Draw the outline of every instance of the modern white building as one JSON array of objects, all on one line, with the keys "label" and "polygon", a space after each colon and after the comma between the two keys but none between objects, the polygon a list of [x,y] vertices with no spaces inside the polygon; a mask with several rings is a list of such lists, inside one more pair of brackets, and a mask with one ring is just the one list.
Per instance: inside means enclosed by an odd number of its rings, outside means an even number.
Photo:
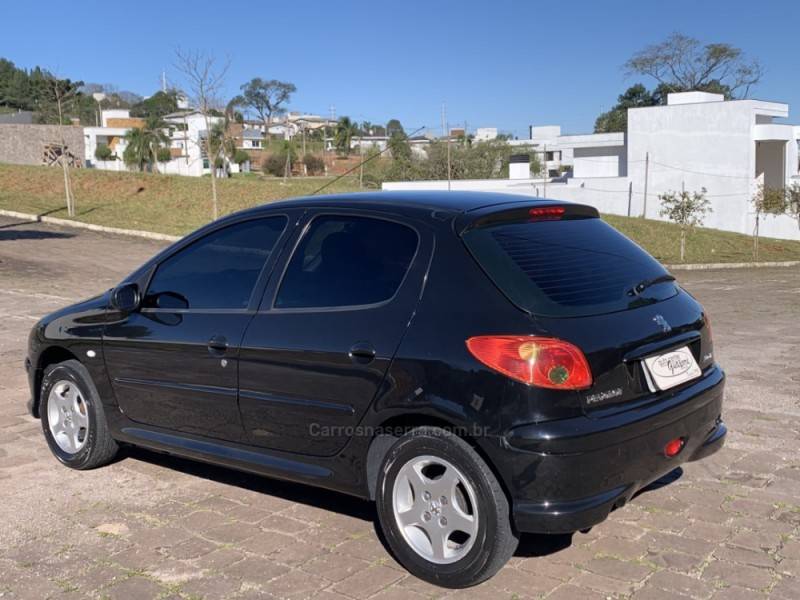
[{"label": "modern white building", "polygon": [[498,136],[498,129],[495,127],[480,127],[475,130],[474,141],[490,141],[495,140]]},{"label": "modern white building", "polygon": [[[465,181],[451,182],[450,189],[492,190],[569,200],[590,204],[607,213],[661,219],[659,195],[671,192],[704,190],[714,211],[704,219],[704,226],[749,234],[754,230],[756,216],[751,201],[760,184],[775,188],[800,182],[798,171],[798,145],[800,141],[800,128],[783,122],[789,115],[788,104],[756,100],[725,100],[722,96],[703,92],[669,93],[667,105],[629,109],[627,133],[562,135],[557,127],[532,128],[530,140],[515,140],[513,144],[526,145],[535,140],[561,152],[560,160],[565,163],[568,155],[573,171],[565,178]],[[786,239],[800,239],[800,224],[788,215],[762,217],[760,235]],[[384,184],[385,189],[448,189],[446,182],[402,182]],[[548,169],[552,175],[551,163],[548,159]]]},{"label": "modern white building", "polygon": [[[164,116],[165,125],[164,132],[169,139],[170,160],[159,163],[158,168],[161,173],[197,176],[210,173],[210,167],[205,148],[206,128],[206,118],[197,110],[183,110]],[[85,151],[85,162],[88,166],[103,170],[123,171],[128,170],[122,158],[127,144],[125,136],[131,129],[144,126],[144,120],[130,117],[128,109],[114,109],[101,111],[101,127],[84,127]],[[103,161],[97,160],[95,153],[99,145],[107,145],[113,153],[116,159]],[[223,118],[210,116],[209,121],[211,126],[222,122]],[[232,165],[232,169],[236,171],[236,165]]]},{"label": "modern white building", "polygon": [[530,147],[534,149],[540,164],[544,166],[548,177],[559,177],[564,170],[572,166],[573,162],[573,151],[572,147],[562,142],[561,126],[556,125],[536,126],[530,125],[529,130],[529,139],[510,140],[510,145]]}]

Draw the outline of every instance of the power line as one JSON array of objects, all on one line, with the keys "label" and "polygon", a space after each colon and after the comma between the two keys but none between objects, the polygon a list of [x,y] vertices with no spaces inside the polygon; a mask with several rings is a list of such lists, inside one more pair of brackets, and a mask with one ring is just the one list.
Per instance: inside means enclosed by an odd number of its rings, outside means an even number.
[{"label": "power line", "polygon": [[[328,182],[310,194],[312,196],[317,194],[328,187],[361,167],[368,162],[379,157],[390,149],[391,145],[387,144],[385,148],[376,154],[369,157],[329,182]],[[407,141],[418,132],[426,128],[424,125],[409,134],[402,133],[406,141]]]}]

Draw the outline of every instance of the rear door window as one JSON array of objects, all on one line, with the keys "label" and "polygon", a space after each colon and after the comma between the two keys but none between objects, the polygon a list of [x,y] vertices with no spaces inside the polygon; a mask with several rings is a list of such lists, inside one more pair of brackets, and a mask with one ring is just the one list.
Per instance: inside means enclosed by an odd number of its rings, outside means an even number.
[{"label": "rear door window", "polygon": [[368,305],[384,302],[394,296],[408,271],[418,246],[418,235],[412,228],[399,223],[375,218],[334,215],[326,215],[314,219],[295,250],[286,270],[275,301],[275,308],[329,308]]},{"label": "rear door window", "polygon": [[[598,218],[575,218],[549,221],[506,223],[469,230],[462,235],[466,245],[488,275],[508,298],[521,308],[534,314],[559,317],[596,315],[624,310],[666,299],[677,294],[677,286],[673,281],[651,282],[669,274],[664,267],[632,241]],[[634,287],[644,282],[652,283],[636,293]]]}]

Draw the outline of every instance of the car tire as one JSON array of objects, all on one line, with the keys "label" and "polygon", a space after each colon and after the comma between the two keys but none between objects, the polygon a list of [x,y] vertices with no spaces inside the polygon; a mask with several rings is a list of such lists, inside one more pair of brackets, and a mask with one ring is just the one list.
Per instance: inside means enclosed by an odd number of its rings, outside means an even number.
[{"label": "car tire", "polygon": [[118,445],[110,435],[103,408],[97,390],[87,369],[78,360],[68,360],[45,368],[41,385],[40,412],[43,432],[51,451],[60,462],[69,467],[80,470],[88,470],[107,464],[113,460],[118,450]]},{"label": "car tire", "polygon": [[464,588],[478,584],[490,578],[512,557],[519,540],[511,525],[508,499],[494,474],[487,464],[467,442],[450,432],[437,427],[419,427],[399,439],[388,451],[378,475],[376,499],[378,516],[387,543],[397,560],[412,574],[430,583],[449,588]]}]

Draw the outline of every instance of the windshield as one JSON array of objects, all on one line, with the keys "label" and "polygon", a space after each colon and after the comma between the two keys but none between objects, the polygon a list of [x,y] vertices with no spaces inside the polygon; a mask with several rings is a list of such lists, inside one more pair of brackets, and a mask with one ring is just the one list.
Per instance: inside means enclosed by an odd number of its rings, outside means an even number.
[{"label": "windshield", "polygon": [[510,223],[469,230],[462,235],[467,247],[488,275],[510,300],[521,308],[534,314],[559,317],[596,315],[624,310],[666,299],[677,294],[677,285],[667,277],[668,273],[664,267],[632,241],[598,218],[580,218],[550,221]]}]

